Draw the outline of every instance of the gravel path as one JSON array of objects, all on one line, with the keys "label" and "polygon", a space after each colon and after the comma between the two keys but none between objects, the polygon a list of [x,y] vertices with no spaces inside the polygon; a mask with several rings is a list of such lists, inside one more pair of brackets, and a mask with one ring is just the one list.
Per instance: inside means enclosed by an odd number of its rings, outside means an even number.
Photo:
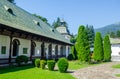
[{"label": "gravel path", "polygon": [[111,63],[107,63],[96,66],[94,66],[86,68],[80,69],[72,73],[71,74],[78,79],[120,79],[120,77],[117,77],[114,75],[119,73],[120,75],[120,69],[112,68],[111,67],[112,65],[119,64],[120,62],[109,62]]}]

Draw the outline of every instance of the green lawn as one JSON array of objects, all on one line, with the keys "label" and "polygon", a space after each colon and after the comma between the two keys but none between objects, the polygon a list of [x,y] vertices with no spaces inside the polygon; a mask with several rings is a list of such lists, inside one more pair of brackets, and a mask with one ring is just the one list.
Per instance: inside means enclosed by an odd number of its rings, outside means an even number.
[{"label": "green lawn", "polygon": [[69,64],[69,69],[72,70],[76,70],[82,68],[89,67],[91,65],[89,64],[79,64],[79,62],[77,61],[70,61]]},{"label": "green lawn", "polygon": [[69,74],[71,73],[61,73],[58,71],[50,71],[46,69],[47,70],[42,70],[41,68],[37,68],[30,66],[26,66],[22,67],[16,67],[12,68],[0,69],[0,79],[74,79],[76,78],[72,77],[73,76]]},{"label": "green lawn", "polygon": [[[113,65],[112,68],[120,68],[120,64],[116,64],[118,65]],[[116,76],[120,77],[120,74],[116,74]]]},{"label": "green lawn", "polygon": [[120,74],[116,74],[117,77],[120,77]]},{"label": "green lawn", "polygon": [[120,68],[120,64],[116,64],[118,65],[113,65],[112,68]]},{"label": "green lawn", "polygon": [[[42,70],[41,68],[37,68],[30,65],[31,66],[16,67],[10,67],[4,68],[0,68],[0,79],[76,79],[69,73],[61,73],[58,71],[57,70],[53,71],[49,71],[48,69]],[[69,61],[69,70],[76,70],[81,68],[85,68],[86,67],[100,65],[98,64],[80,64],[79,61]]]},{"label": "green lawn", "polygon": [[82,68],[91,67],[89,66],[94,66],[99,65],[104,63],[94,64],[90,64],[84,63],[86,64],[80,64],[80,62],[78,61],[69,61],[69,69],[72,70],[76,70]]}]

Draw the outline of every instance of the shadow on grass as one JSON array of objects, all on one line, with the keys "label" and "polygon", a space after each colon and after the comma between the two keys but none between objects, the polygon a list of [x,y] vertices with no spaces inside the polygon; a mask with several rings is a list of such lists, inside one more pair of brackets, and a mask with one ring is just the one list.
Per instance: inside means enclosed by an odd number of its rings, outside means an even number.
[{"label": "shadow on grass", "polygon": [[65,73],[74,73],[74,71],[73,70],[69,70]]},{"label": "shadow on grass", "polygon": [[35,67],[32,65],[24,65],[19,67],[17,66],[12,66],[4,67],[0,67],[0,74],[2,74],[6,73],[19,71],[29,69]]},{"label": "shadow on grass", "polygon": [[[73,73],[75,71],[73,70],[68,70],[64,73]],[[55,71],[55,72],[60,70],[57,69],[52,70]]]}]

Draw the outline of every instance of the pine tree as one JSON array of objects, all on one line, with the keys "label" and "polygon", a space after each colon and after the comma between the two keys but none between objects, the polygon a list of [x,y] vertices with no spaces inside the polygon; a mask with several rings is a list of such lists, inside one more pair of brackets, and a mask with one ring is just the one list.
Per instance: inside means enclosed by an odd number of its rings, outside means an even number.
[{"label": "pine tree", "polygon": [[14,0],[7,0],[10,2],[15,4]]},{"label": "pine tree", "polygon": [[76,37],[73,35],[71,35],[70,42],[74,44],[75,44],[76,40]]},{"label": "pine tree", "polygon": [[116,37],[120,37],[120,31],[119,29],[116,33]]},{"label": "pine tree", "polygon": [[46,18],[36,14],[31,14],[34,16],[40,19],[47,24],[50,25],[50,23],[48,23],[48,20]]},{"label": "pine tree", "polygon": [[104,49],[104,61],[110,61],[111,59],[111,46],[110,42],[109,37],[107,34],[104,38],[104,45],[103,43]]},{"label": "pine tree", "polygon": [[103,46],[101,34],[100,32],[97,32],[95,36],[94,47],[94,57],[93,57],[95,61],[97,61],[98,62],[103,60],[103,53],[104,55],[103,50]]},{"label": "pine tree", "polygon": [[79,27],[77,39],[75,45],[76,50],[78,55],[78,59],[83,62],[89,62],[90,60],[90,45],[89,44],[87,32],[84,26],[82,25]]},{"label": "pine tree", "polygon": [[73,54],[73,59],[76,60],[78,59],[77,54],[75,47],[76,46],[72,46],[71,48],[72,56]]},{"label": "pine tree", "polygon": [[95,35],[93,26],[91,26],[87,25],[86,28],[87,32],[90,45],[90,47],[94,47],[94,39]]},{"label": "pine tree", "polygon": [[59,16],[57,19],[57,21],[54,21],[52,25],[55,29],[56,28],[60,26],[61,25]]},{"label": "pine tree", "polygon": [[116,36],[117,35],[113,32],[111,32],[110,35],[111,38],[115,38]]}]

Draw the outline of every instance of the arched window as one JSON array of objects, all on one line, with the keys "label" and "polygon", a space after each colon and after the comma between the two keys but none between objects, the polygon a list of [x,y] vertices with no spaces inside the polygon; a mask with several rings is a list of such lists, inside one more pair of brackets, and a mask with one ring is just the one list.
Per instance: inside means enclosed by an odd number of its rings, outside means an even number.
[{"label": "arched window", "polygon": [[12,10],[12,9],[9,8],[7,11],[11,14],[14,15],[14,14]]},{"label": "arched window", "polygon": [[60,49],[60,55],[63,56],[63,46],[61,46]]},{"label": "arched window", "polygon": [[55,48],[55,56],[57,59],[58,55],[58,45],[56,45]]},{"label": "arched window", "polygon": [[51,59],[52,57],[52,44],[49,44],[48,49],[48,58]]},{"label": "arched window", "polygon": [[41,47],[41,59],[44,59],[45,55],[44,52],[45,54],[45,49],[44,51],[45,47],[44,42],[42,42]]},{"label": "arched window", "polygon": [[35,51],[36,43],[33,41],[31,41],[31,54],[34,56],[35,55]]},{"label": "arched window", "polygon": [[12,56],[18,56],[19,51],[19,47],[20,43],[18,39],[14,39],[12,45],[13,43],[12,47],[13,45],[12,52],[13,50]]},{"label": "arched window", "polygon": [[40,26],[40,23],[38,21],[34,20],[33,20],[36,25]]},{"label": "arched window", "polygon": [[13,10],[5,5],[4,6],[4,7],[6,10],[6,12],[7,10],[10,14],[15,15],[13,12]]}]

